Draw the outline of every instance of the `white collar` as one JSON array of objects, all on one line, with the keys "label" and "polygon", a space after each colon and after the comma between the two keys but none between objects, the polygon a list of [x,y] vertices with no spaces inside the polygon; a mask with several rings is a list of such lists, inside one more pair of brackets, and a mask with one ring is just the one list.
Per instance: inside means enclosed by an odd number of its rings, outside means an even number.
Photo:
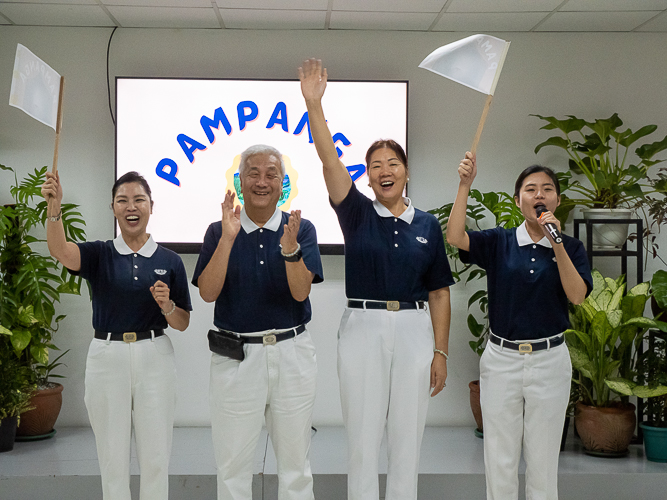
[{"label": "white collar", "polygon": [[149,258],[154,254],[158,247],[159,246],[155,243],[150,234],[146,242],[139,251],[135,252],[130,248],[124,240],[121,233],[112,241],[117,252],[122,255],[127,255],[131,254],[136,253],[144,257]]},{"label": "white collar", "polygon": [[517,242],[519,246],[524,246],[532,244],[537,244],[547,248],[553,248],[546,236],[544,236],[540,241],[534,242],[528,233],[525,220],[518,228],[517,226],[516,234]]},{"label": "white collar", "polygon": [[[414,217],[415,211],[410,199],[406,197],[403,197],[403,200],[407,207],[401,215],[396,218],[399,218],[410,225]],[[383,205],[376,199],[373,202],[373,206],[377,214],[381,217],[396,217]]]},{"label": "white collar", "polygon": [[[282,211],[276,207],[275,211],[271,218],[261,228],[270,230],[274,232],[278,231],[282,222]],[[248,217],[244,207],[242,208],[240,218],[242,227],[245,231],[248,234],[260,228],[260,227]]]}]

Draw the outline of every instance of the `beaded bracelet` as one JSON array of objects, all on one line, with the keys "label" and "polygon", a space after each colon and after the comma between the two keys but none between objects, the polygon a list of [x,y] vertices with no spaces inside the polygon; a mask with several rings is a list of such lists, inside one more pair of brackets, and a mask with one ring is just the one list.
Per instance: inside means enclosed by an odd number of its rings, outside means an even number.
[{"label": "beaded bracelet", "polygon": [[172,307],[170,311],[166,313],[161,309],[162,314],[166,317],[174,313],[176,306],[175,302],[172,300],[170,300]]},{"label": "beaded bracelet", "polygon": [[438,353],[444,356],[447,361],[449,357],[448,354],[443,351],[439,349],[434,349],[434,353]]}]

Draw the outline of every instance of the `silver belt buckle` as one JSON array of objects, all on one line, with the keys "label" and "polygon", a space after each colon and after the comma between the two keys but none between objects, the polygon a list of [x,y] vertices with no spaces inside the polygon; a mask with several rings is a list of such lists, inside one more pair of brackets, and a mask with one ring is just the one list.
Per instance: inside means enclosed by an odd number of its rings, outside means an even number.
[{"label": "silver belt buckle", "polygon": [[519,353],[522,354],[528,354],[532,353],[532,344],[528,343],[523,343],[525,344],[519,344]]},{"label": "silver belt buckle", "polygon": [[126,343],[131,343],[136,342],[137,338],[136,332],[124,332],[123,335],[123,341]]},{"label": "silver belt buckle", "polygon": [[396,311],[400,310],[400,305],[399,301],[387,301],[387,310],[390,311]]},{"label": "silver belt buckle", "polygon": [[271,346],[276,344],[276,335],[274,334],[271,334],[263,336],[263,345],[266,346]]}]

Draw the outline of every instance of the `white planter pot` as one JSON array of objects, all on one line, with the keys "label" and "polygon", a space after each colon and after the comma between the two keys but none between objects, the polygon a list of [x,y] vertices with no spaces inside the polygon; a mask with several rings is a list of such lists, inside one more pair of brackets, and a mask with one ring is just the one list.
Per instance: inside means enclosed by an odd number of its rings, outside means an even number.
[{"label": "white planter pot", "polygon": [[[597,250],[604,250],[621,248],[628,238],[628,223],[623,224],[597,224],[592,226],[592,230],[593,248]],[[632,219],[632,210],[628,209],[583,209],[582,212],[584,219]]]}]

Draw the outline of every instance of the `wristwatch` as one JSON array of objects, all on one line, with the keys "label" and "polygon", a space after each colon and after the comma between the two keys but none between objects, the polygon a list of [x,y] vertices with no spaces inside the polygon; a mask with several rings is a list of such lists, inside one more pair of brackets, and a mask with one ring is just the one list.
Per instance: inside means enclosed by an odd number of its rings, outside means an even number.
[{"label": "wristwatch", "polygon": [[297,243],[297,249],[293,252],[289,254],[285,254],[281,248],[281,254],[286,262],[298,262],[302,257],[302,252],[301,247],[299,243]]}]

